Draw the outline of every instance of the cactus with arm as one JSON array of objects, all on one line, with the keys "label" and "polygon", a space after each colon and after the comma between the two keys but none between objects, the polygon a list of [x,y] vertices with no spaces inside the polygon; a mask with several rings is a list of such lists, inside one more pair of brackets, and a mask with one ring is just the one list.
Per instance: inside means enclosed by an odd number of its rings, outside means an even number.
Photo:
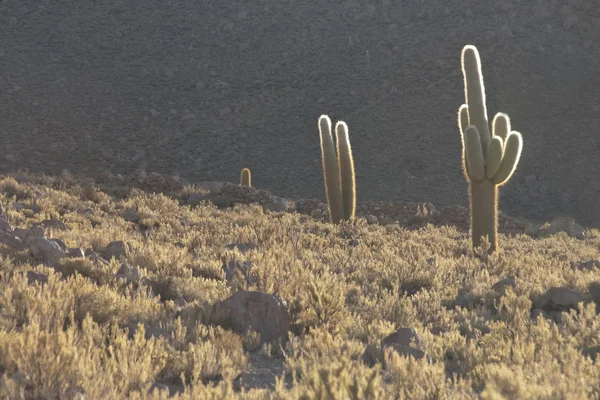
[{"label": "cactus with arm", "polygon": [[334,144],[331,128],[331,119],[326,115],[321,115],[318,121],[321,149],[323,170],[326,194],[331,222],[337,223],[343,220],[354,220],[356,203],[355,177],[353,156],[348,133],[348,128],[345,122],[341,121],[337,122],[335,128],[337,147],[337,154]]},{"label": "cactus with arm", "polygon": [[517,167],[520,158],[522,147],[522,138],[519,132],[511,130],[509,116],[503,113],[497,113],[492,122],[492,130],[490,134],[485,99],[485,91],[479,55],[475,46],[468,45],[463,48],[461,61],[464,79],[466,103],[459,108],[458,117],[458,124],[461,135],[463,151],[462,156],[463,172],[469,184],[472,241],[474,247],[480,246],[482,238],[487,235],[491,246],[490,250],[494,251],[497,247],[498,205],[498,187],[508,182]]}]

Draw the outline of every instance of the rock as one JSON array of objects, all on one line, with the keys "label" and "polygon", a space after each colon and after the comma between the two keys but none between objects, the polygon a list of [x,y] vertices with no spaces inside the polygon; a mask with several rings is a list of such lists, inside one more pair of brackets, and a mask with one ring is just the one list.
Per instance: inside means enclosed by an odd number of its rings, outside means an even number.
[{"label": "rock", "polygon": [[295,207],[294,202],[286,199],[273,196],[273,198],[269,201],[264,202],[262,205],[263,209],[265,210],[277,212],[289,212],[294,211]]},{"label": "rock", "polygon": [[510,277],[505,278],[495,283],[491,288],[493,290],[498,293],[502,295],[504,295],[506,291],[510,288],[515,288],[516,286],[516,282],[514,277],[510,276]]},{"label": "rock", "polygon": [[23,250],[27,247],[25,245],[20,238],[11,233],[8,233],[0,231],[0,243],[1,243],[12,248],[16,250]]},{"label": "rock", "polygon": [[147,341],[153,338],[157,339],[161,338],[168,339],[170,338],[170,334],[163,328],[150,325],[147,323],[142,323],[134,321],[131,321],[124,326],[128,329],[128,335],[129,339],[132,339],[140,328],[139,325],[143,325],[145,332],[144,336]]},{"label": "rock", "polygon": [[585,300],[582,295],[574,290],[564,287],[551,287],[546,293],[543,299],[542,306],[541,308],[546,311],[567,311],[576,308],[578,303],[582,302]]},{"label": "rock", "polygon": [[253,243],[233,243],[225,246],[225,249],[226,248],[230,250],[237,249],[241,252],[244,253],[250,250],[253,250],[257,248],[257,245]]},{"label": "rock", "polygon": [[31,252],[34,258],[40,260],[46,264],[52,265],[53,264],[65,256],[65,252],[61,248],[57,242],[40,237],[36,237],[28,240],[27,245]]},{"label": "rock", "polygon": [[472,308],[471,303],[468,296],[464,295],[457,295],[454,302],[454,306],[456,307],[470,309]]},{"label": "rock", "polygon": [[85,257],[85,253],[83,249],[79,248],[72,248],[67,250],[67,257],[72,258],[83,258]]},{"label": "rock", "polygon": [[220,181],[206,181],[198,184],[197,186],[202,189],[210,192],[214,194],[219,193],[223,187],[224,183]]},{"label": "rock", "polygon": [[34,226],[29,229],[19,228],[15,229],[13,233],[20,238],[24,242],[31,238],[41,238],[45,237],[45,229],[41,226]]},{"label": "rock", "polygon": [[383,339],[382,344],[385,346],[394,344],[408,347],[413,345],[412,341],[414,340],[414,344],[421,345],[422,341],[414,328],[403,327],[400,328]]},{"label": "rock", "polygon": [[248,286],[256,283],[256,276],[251,276],[250,272],[253,266],[252,261],[246,261],[240,262],[236,260],[231,260],[227,262],[224,262],[222,268],[225,273],[225,278],[228,282],[232,282],[236,276],[241,276]]},{"label": "rock", "polygon": [[84,252],[87,258],[91,259],[94,263],[100,263],[108,266],[109,262],[107,260],[103,258],[91,248],[87,248]]},{"label": "rock", "polygon": [[37,224],[34,224],[34,226],[40,226],[46,229],[50,228],[60,230],[68,230],[70,229],[64,222],[54,218],[46,220],[45,220]]},{"label": "rock", "polygon": [[590,271],[595,269],[593,268],[597,268],[600,269],[600,260],[589,260],[587,261],[571,262],[571,266],[572,268],[580,270],[580,271],[584,270],[588,270]]},{"label": "rock", "polygon": [[68,248],[64,242],[61,239],[53,238],[49,240],[55,243],[59,246],[62,251],[66,253]]},{"label": "rock", "polygon": [[48,282],[48,276],[40,272],[36,271],[27,271],[27,276],[28,284],[33,285],[31,284],[37,283],[44,284]]},{"label": "rock", "polygon": [[431,357],[423,351],[414,347],[415,345],[419,346],[422,345],[422,341],[414,328],[403,327],[397,330],[383,339],[380,347],[371,344],[367,346],[363,355],[363,360],[367,365],[372,366],[378,362],[384,362],[384,357],[385,349],[392,348],[401,355],[407,357],[412,357],[417,360],[425,358],[431,363]]},{"label": "rock", "polygon": [[577,223],[573,220],[568,218],[556,218],[549,224],[542,225],[538,230],[537,236],[545,237],[560,232],[566,232],[569,236],[582,240],[586,239],[585,229],[581,225]]},{"label": "rock", "polygon": [[128,252],[128,247],[125,242],[121,241],[113,241],[107,245],[104,249],[100,251],[100,256],[106,260],[110,260],[113,258],[119,259],[126,256]]},{"label": "rock", "polygon": [[188,197],[186,201],[186,205],[195,206],[199,204],[205,197],[206,196],[200,193],[191,193]]},{"label": "rock", "polygon": [[287,335],[290,328],[291,319],[287,305],[281,297],[274,295],[257,292],[243,291],[239,291],[225,300],[217,303],[213,306],[210,318],[210,323],[222,326],[223,328],[231,329],[240,334],[243,334],[250,330],[257,332],[260,336],[261,343],[270,342]]},{"label": "rock", "polygon": [[136,223],[139,221],[140,217],[138,211],[134,208],[126,208],[122,213],[121,215],[124,220],[130,222]]},{"label": "rock", "polygon": [[588,291],[590,294],[593,300],[598,304],[600,304],[600,282],[593,282],[588,285]]},{"label": "rock", "polygon": [[370,214],[366,216],[366,220],[369,225],[373,225],[378,223],[379,222],[377,217],[374,215]]},{"label": "rock", "polygon": [[596,361],[598,357],[598,354],[600,354],[600,346],[593,346],[589,347],[585,347],[582,351],[582,355],[589,357],[594,361]]},{"label": "rock", "polygon": [[153,383],[149,390],[149,391],[151,394],[155,391],[162,392],[166,392],[162,395],[170,396],[170,391],[168,386],[164,384],[156,382],[154,383]]},{"label": "rock", "polygon": [[395,344],[390,345],[384,347],[391,347],[401,355],[408,357],[412,357],[417,360],[425,358],[431,363],[431,358],[428,354],[421,350],[406,346]]},{"label": "rock", "polygon": [[2,209],[0,207],[0,232],[8,233],[12,232],[13,228],[10,224],[9,222],[8,215],[4,213]]},{"label": "rock", "polygon": [[132,267],[125,263],[123,263],[120,268],[116,274],[116,279],[125,279],[129,283],[137,283],[143,278],[143,274],[141,270],[136,267]]}]

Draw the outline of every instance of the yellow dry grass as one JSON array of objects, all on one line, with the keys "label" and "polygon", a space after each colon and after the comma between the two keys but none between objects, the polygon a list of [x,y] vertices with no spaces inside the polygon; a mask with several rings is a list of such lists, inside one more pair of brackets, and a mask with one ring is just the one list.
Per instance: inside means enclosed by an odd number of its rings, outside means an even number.
[{"label": "yellow dry grass", "polygon": [[[68,246],[99,250],[111,241],[123,240],[131,246],[126,263],[139,268],[154,285],[127,285],[113,277],[121,265],[114,260],[104,267],[85,259],[64,259],[56,269],[40,265],[26,252],[0,245],[0,398],[15,399],[133,399],[168,398],[165,391],[149,389],[157,382],[170,386],[172,398],[187,399],[592,399],[600,397],[600,363],[588,355],[590,349],[600,345],[600,319],[589,286],[600,281],[600,269],[579,270],[570,263],[600,259],[600,231],[590,231],[584,242],[560,233],[544,239],[500,236],[500,250],[488,257],[476,257],[469,239],[452,227],[426,227],[412,232],[395,225],[369,225],[360,218],[353,224],[334,225],[297,214],[264,212],[258,205],[238,206],[223,211],[209,204],[182,206],[177,198],[134,190],[126,198],[116,198],[93,187],[62,178],[38,178],[18,183],[12,176],[0,180],[0,204],[16,228],[54,217],[66,223],[71,230],[50,230],[52,237],[62,239]],[[283,345],[257,349],[252,333],[241,335],[203,323],[203,308],[230,296],[238,288],[279,295],[288,303],[293,319],[293,331]],[[371,367],[361,360],[367,344],[376,344],[398,327],[414,327],[423,340],[421,347],[432,361],[409,359],[387,349],[384,361]],[[576,310],[563,313],[560,324],[544,318],[531,319],[531,310],[548,288],[561,285],[580,291],[588,301]],[[250,376],[257,354],[282,366],[271,383],[239,390],[239,376]],[[225,260],[251,261],[255,280],[226,283],[221,267]],[[490,288],[494,283],[508,276],[516,276],[517,286],[501,295]],[[49,276],[47,284],[28,284],[26,271],[38,271]],[[129,206],[139,211],[138,223],[126,222],[120,214]],[[253,243],[257,247],[246,252],[224,247],[232,243]],[[471,307],[454,307],[458,293],[468,297]]]}]

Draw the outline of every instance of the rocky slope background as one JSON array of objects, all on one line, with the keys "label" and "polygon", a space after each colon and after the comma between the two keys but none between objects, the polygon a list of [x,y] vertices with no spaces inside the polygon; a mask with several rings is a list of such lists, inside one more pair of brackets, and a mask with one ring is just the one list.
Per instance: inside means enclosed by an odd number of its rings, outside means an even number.
[{"label": "rocky slope background", "polygon": [[295,198],[324,198],[318,146],[317,119],[322,112],[348,123],[356,161],[359,200],[431,202],[438,207],[467,204],[466,184],[460,170],[460,140],[456,122],[457,107],[464,101],[459,51],[466,43],[476,44],[481,53],[490,113],[508,112],[515,128],[524,134],[524,153],[517,173],[501,193],[501,209],[508,214],[539,220],[568,215],[586,226],[600,226],[600,170],[600,137],[594,128],[600,125],[599,66],[600,6],[592,1],[444,1],[412,2],[355,0],[296,2],[289,1],[219,2],[173,1],[5,1],[0,2],[0,135],[3,148],[0,169],[55,173],[66,169],[75,174],[98,177],[103,171],[126,174],[136,169],[178,175],[193,182],[216,179],[235,182],[242,167],[252,168],[255,186]]}]

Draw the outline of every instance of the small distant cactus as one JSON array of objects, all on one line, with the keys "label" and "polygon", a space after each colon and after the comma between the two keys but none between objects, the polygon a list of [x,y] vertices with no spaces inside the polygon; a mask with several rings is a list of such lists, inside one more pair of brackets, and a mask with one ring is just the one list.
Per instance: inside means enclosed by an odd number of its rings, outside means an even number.
[{"label": "small distant cactus", "polygon": [[250,169],[246,168],[243,168],[241,172],[240,183],[242,186],[246,186],[251,187],[251,173]]},{"label": "small distant cactus", "polygon": [[459,108],[458,123],[461,135],[463,151],[462,156],[463,172],[469,184],[470,199],[471,228],[473,247],[480,247],[483,237],[487,235],[490,245],[490,252],[497,249],[498,203],[498,187],[508,182],[517,167],[522,149],[522,138],[519,132],[511,131],[510,120],[507,114],[497,113],[492,122],[491,134],[489,129],[484,85],[479,54],[476,46],[468,45],[462,49],[462,68],[464,79],[466,103]]},{"label": "small distant cactus", "polygon": [[331,222],[338,223],[342,220],[353,220],[355,215],[356,201],[355,177],[353,156],[348,133],[348,128],[345,122],[339,120],[336,124],[335,129],[337,144],[337,154],[334,144],[331,129],[331,119],[326,115],[321,115],[318,121],[320,137],[323,169],[326,194]]}]

